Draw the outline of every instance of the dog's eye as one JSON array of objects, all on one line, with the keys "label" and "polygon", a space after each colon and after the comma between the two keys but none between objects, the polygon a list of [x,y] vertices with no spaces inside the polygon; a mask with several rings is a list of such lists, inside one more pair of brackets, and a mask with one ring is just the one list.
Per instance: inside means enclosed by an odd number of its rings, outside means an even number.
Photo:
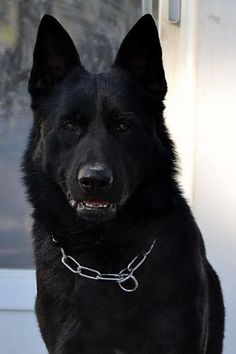
[{"label": "dog's eye", "polygon": [[116,123],[115,126],[117,132],[126,132],[130,129],[131,125],[129,122],[124,121],[120,121]]},{"label": "dog's eye", "polygon": [[62,130],[70,132],[78,130],[78,126],[75,122],[71,121],[69,121],[65,122],[62,126]]}]

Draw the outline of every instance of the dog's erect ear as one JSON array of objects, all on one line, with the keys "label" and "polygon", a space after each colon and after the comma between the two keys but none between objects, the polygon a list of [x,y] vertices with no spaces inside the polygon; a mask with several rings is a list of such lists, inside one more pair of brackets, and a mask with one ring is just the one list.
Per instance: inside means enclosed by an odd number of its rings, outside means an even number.
[{"label": "dog's erect ear", "polygon": [[127,34],[121,45],[115,60],[113,67],[118,67],[130,73],[134,79],[140,83],[145,90],[151,94],[158,95],[162,100],[167,92],[167,87],[162,60],[162,52],[160,42],[156,25],[151,15],[144,15]]},{"label": "dog's erect ear", "polygon": [[56,19],[49,15],[44,15],[39,26],[33,57],[33,65],[30,76],[28,88],[30,94],[41,93],[49,89],[64,78],[70,70],[76,66],[80,65],[80,61],[78,53],[72,40],[69,35]]}]

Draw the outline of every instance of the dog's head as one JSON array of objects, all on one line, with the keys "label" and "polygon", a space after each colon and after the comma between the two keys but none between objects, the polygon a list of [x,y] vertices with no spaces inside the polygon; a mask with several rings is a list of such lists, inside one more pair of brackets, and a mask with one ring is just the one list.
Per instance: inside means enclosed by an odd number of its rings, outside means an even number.
[{"label": "dog's head", "polygon": [[[112,218],[126,205],[141,185],[146,188],[157,179],[155,173],[158,169],[160,177],[164,162],[171,150],[171,144],[166,133],[162,117],[163,103],[167,88],[162,62],[162,53],[157,28],[151,15],[144,15],[129,32],[122,43],[110,72],[99,74],[91,74],[82,67],[79,55],[69,35],[53,17],[45,15],[40,24],[34,51],[33,64],[29,82],[29,89],[32,99],[32,106],[35,121],[30,143],[26,153],[25,164],[31,164],[31,174],[40,175],[35,183],[40,183],[45,186],[35,192],[34,204],[43,199],[46,194],[46,183],[42,176],[47,176],[72,212],[83,219],[102,221]],[[47,197],[47,208],[50,208],[51,199]]]}]

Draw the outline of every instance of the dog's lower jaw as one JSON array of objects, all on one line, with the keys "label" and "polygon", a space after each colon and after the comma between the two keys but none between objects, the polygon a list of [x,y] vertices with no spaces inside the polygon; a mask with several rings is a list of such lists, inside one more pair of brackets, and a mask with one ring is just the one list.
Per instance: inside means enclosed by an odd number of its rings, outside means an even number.
[{"label": "dog's lower jaw", "polygon": [[113,354],[124,354],[126,353],[118,349],[115,349],[115,353]]}]

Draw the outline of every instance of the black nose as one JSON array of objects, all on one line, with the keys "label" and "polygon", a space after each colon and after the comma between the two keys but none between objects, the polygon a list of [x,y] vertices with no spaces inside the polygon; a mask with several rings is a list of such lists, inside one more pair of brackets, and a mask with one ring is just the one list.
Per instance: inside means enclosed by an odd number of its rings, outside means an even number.
[{"label": "black nose", "polygon": [[89,165],[86,165],[82,167],[79,171],[78,175],[78,179],[81,187],[85,192],[97,192],[106,191],[111,185],[113,181],[113,177],[112,172],[109,167],[99,164],[93,164]]}]

